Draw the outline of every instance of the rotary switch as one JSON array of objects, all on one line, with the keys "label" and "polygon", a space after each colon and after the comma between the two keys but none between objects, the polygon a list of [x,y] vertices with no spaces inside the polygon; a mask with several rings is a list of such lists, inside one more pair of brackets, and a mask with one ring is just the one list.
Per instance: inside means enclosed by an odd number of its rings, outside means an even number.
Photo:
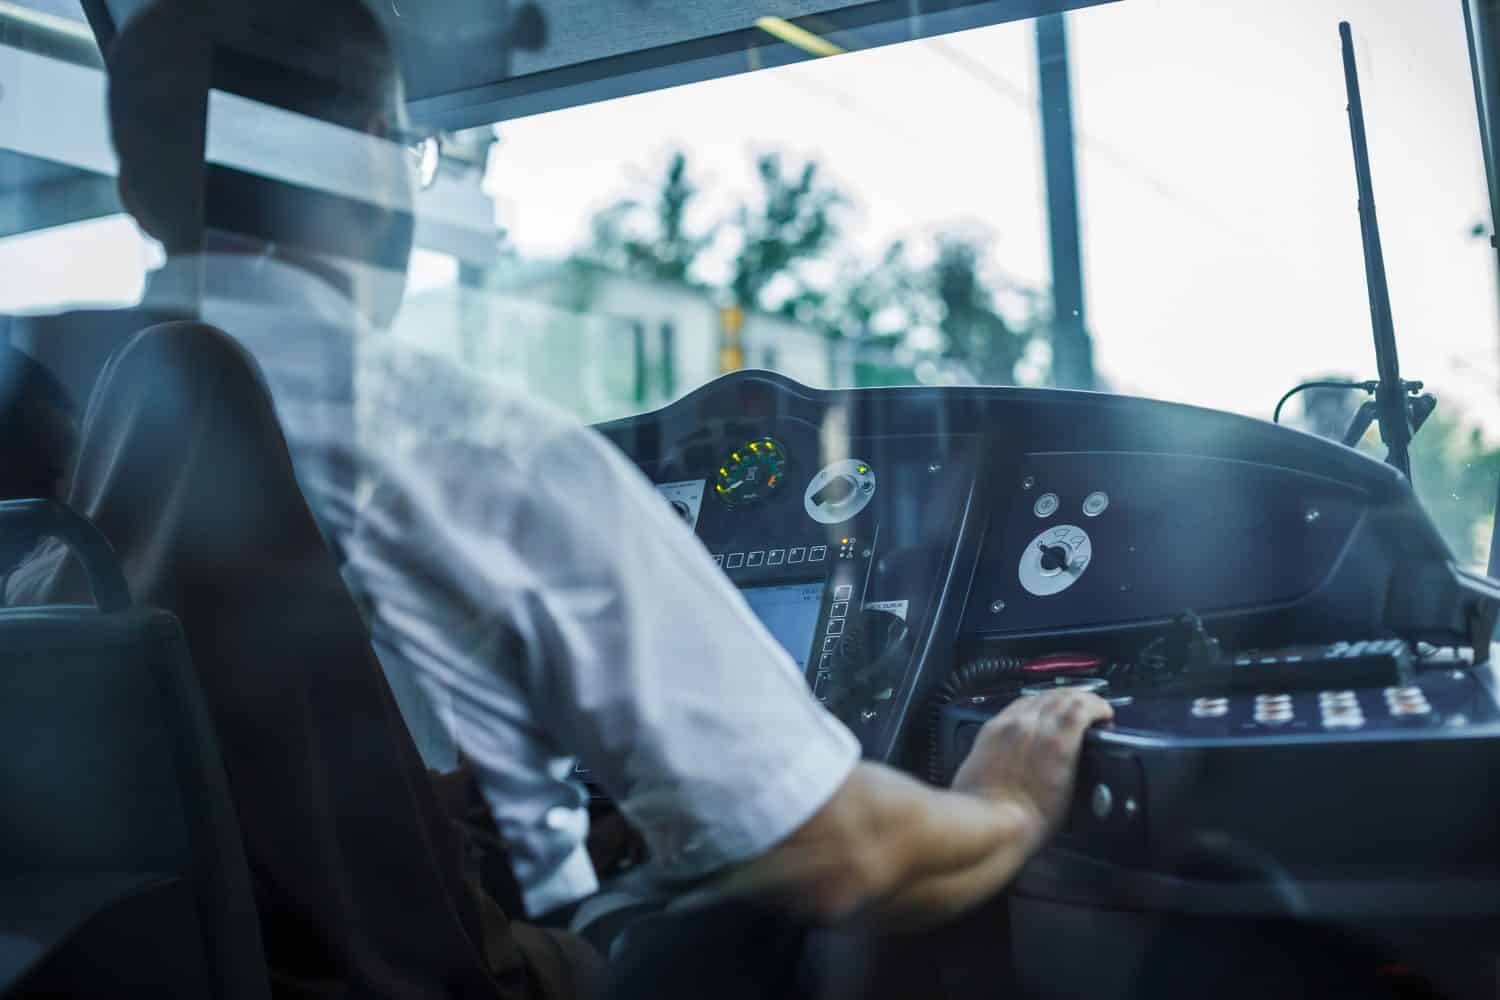
[{"label": "rotary switch", "polygon": [[1019,582],[1028,593],[1042,597],[1055,595],[1069,588],[1081,578],[1092,558],[1091,539],[1083,529],[1072,525],[1062,525],[1045,530],[1030,541],[1021,557],[1018,570]]}]

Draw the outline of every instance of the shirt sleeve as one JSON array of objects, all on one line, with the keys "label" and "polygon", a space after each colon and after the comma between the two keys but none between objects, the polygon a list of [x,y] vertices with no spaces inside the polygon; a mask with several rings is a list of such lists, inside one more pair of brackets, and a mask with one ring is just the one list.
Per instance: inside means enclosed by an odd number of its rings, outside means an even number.
[{"label": "shirt sleeve", "polygon": [[532,425],[518,412],[497,441],[428,440],[387,471],[363,513],[350,559],[396,652],[409,659],[463,751],[475,764],[532,914],[581,897],[596,887],[581,846],[588,827],[580,785],[570,775],[577,757],[644,835],[664,876],[692,878],[762,854],[807,821],[843,783],[860,756],[856,738],[814,700],[790,656],[766,631],[700,543],[640,472],[600,435],[580,426]]},{"label": "shirt sleeve", "polygon": [[582,428],[556,438],[534,466],[533,482],[509,530],[519,558],[532,569],[535,589],[526,603],[526,630],[537,639],[527,684],[538,712],[642,831],[658,864],[671,876],[694,877],[764,853],[810,818],[843,783],[860,755],[855,737],[811,697],[801,673],[692,534],[638,470],[597,433]]}]

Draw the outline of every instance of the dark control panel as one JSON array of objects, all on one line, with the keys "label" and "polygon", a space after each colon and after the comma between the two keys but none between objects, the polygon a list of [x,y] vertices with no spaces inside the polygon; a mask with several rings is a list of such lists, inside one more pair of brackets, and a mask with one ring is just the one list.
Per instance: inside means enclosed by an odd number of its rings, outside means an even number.
[{"label": "dark control panel", "polygon": [[[1089,736],[1066,842],[1082,856],[1143,871],[1170,872],[1194,836],[1236,838],[1289,864],[1388,863],[1400,851],[1442,863],[1500,859],[1500,806],[1433,792],[1432,767],[1463,776],[1500,773],[1500,723],[1485,660],[1500,587],[1457,570],[1438,532],[1399,473],[1351,449],[1261,421],[1184,406],[1096,394],[971,387],[820,391],[765,372],[740,372],[709,384],[664,409],[600,427],[646,473],[805,671],[811,693],[854,730],[868,754],[925,773],[955,766],[981,723],[1017,694],[952,689],[962,665],[1011,663],[1031,688],[1063,676],[1093,683],[1116,705],[1113,725]],[[1442,670],[1415,652],[1417,642],[1472,650]],[[1464,831],[1457,840],[1425,837],[1410,807]],[[1352,848],[1344,829],[1352,821],[1374,828]],[[1093,899],[1103,881],[1073,882],[1071,894]],[[1151,906],[1148,893],[1114,900],[1122,906]]]},{"label": "dark control panel", "polygon": [[[1101,625],[1169,616],[1189,607],[1201,612],[1289,602],[1312,592],[1329,575],[1370,504],[1370,495],[1360,488],[1297,470],[1211,457],[1161,454],[1084,452],[1024,455],[1005,486],[1009,511],[993,525],[975,583],[987,601],[971,603],[967,625],[973,632],[1002,634]],[[1003,602],[1003,613],[991,610],[996,601]]]},{"label": "dark control panel", "polygon": [[[1111,686],[1104,693],[1115,704],[1115,722],[1090,733],[1061,847],[1142,870],[1176,873],[1189,855],[1200,865],[1196,844],[1237,843],[1280,865],[1402,864],[1432,873],[1500,862],[1500,844],[1484,841],[1488,831],[1500,835],[1500,801],[1431,795],[1433,781],[1480,774],[1500,764],[1500,706],[1490,671],[1459,665],[1423,670],[1406,684],[1370,687],[1313,687],[1160,697]],[[947,771],[965,757],[984,723],[1008,703],[1007,697],[977,696],[952,704],[940,722]]]},{"label": "dark control panel", "polygon": [[1082,392],[974,387],[814,390],[768,372],[738,372],[703,387],[661,410],[600,427],[646,474],[805,673],[810,693],[856,734],[866,754],[940,783],[952,776],[984,724],[1013,701],[1064,684],[1081,685],[1112,702],[1115,719],[1085,736],[1071,808],[1055,840],[1031,859],[1007,890],[1012,933],[1043,972],[1030,980],[1049,988],[1079,948],[1102,956],[1118,943],[1101,918],[1135,921],[1138,941],[1185,919],[1311,920],[1323,926],[1363,917],[1438,927],[1460,912],[1500,924],[1500,700],[1487,657],[1500,603],[1500,584],[1461,569],[1403,477],[1355,450],[1262,421],[1186,406]]},{"label": "dark control panel", "polygon": [[[866,410],[845,394],[819,393],[758,372],[722,379],[662,411],[601,428],[626,450],[700,538],[712,559],[743,593],[749,605],[805,671],[810,691],[853,731],[869,756],[891,760],[936,671],[922,669],[932,649],[950,649],[957,616],[950,579],[965,561],[957,541],[977,531],[971,502],[983,461],[979,430],[916,425],[903,432],[871,423],[881,409]],[[811,587],[817,595],[817,616],[805,619],[784,613],[777,601]]]}]

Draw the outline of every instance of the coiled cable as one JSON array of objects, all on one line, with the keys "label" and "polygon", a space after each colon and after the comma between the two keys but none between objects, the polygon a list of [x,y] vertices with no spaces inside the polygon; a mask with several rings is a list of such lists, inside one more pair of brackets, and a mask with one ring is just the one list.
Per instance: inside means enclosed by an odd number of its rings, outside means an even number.
[{"label": "coiled cable", "polygon": [[1020,678],[1025,661],[1022,657],[981,657],[963,664],[953,672],[934,695],[930,703],[928,722],[929,733],[927,771],[929,780],[936,785],[946,784],[942,766],[942,748],[940,742],[939,722],[944,709],[958,699],[991,689],[1000,682]]}]

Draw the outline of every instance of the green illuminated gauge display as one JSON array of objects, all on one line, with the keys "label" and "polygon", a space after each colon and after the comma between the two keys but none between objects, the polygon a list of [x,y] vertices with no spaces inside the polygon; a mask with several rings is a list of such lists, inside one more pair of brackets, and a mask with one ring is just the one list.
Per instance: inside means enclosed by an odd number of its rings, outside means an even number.
[{"label": "green illuminated gauge display", "polygon": [[782,445],[773,439],[766,437],[747,442],[727,456],[716,471],[714,486],[715,494],[730,508],[748,507],[763,501],[778,490],[782,485],[786,454]]}]

